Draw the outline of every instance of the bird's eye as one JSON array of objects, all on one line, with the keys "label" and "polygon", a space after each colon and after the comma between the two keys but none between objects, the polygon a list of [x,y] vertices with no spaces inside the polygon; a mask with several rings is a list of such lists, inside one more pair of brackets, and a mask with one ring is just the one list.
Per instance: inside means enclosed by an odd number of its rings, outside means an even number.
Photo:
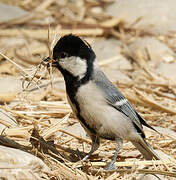
[{"label": "bird's eye", "polygon": [[67,57],[67,53],[66,52],[62,52],[61,51],[60,56],[61,59]]}]

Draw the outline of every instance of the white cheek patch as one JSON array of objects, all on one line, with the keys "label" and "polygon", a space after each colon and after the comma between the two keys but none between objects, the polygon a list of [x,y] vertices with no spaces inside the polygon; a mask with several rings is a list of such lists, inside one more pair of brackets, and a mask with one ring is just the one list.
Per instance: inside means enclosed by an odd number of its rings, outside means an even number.
[{"label": "white cheek patch", "polygon": [[77,77],[78,75],[79,79],[83,78],[87,70],[87,65],[86,60],[84,60],[78,57],[73,56],[71,57],[64,58],[59,60],[59,63],[61,67],[69,72],[75,77]]}]

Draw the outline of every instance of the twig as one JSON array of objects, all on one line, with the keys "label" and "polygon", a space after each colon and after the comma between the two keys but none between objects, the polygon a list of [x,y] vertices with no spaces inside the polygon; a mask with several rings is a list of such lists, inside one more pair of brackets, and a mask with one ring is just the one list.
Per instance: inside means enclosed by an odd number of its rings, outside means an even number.
[{"label": "twig", "polygon": [[49,127],[47,131],[42,133],[41,135],[44,139],[48,139],[50,137],[54,134],[61,128],[62,124],[63,123],[68,120],[68,119],[70,115],[70,113],[69,113],[65,115],[62,119],[51,126]]},{"label": "twig", "polygon": [[[29,76],[29,74],[22,67],[13,61],[5,55],[0,52],[0,55],[5,58],[6,60],[8,60],[9,62],[12,63],[17,69],[24,73],[24,74],[21,75],[25,77],[25,76]],[[25,75],[24,75],[25,74]]]},{"label": "twig", "polygon": [[158,96],[165,97],[172,100],[176,100],[176,97],[172,97],[168,95],[158,91],[157,90],[149,89],[141,87],[136,87],[137,89],[145,91],[149,93],[154,93],[158,95]]},{"label": "twig", "polygon": [[61,129],[58,130],[63,133],[64,133],[73,137],[79,140],[79,141],[83,141],[87,143],[91,144],[91,140],[90,140],[83,138],[80,137],[66,131]]},{"label": "twig", "polygon": [[[55,84],[59,82],[62,82],[63,80],[63,78],[61,77],[58,78],[53,81],[53,84]],[[50,83],[51,82],[47,82],[47,83],[40,85],[39,84],[39,88],[43,88],[48,86]],[[29,90],[30,92],[38,90],[39,89],[35,87]]]},{"label": "twig", "polygon": [[[115,172],[122,173],[133,173],[135,172],[139,174],[156,174],[168,176],[172,177],[176,177],[176,172],[172,172],[157,170],[141,169],[134,169],[136,170],[132,169],[117,169],[119,170],[115,170]],[[92,169],[91,172],[96,173],[100,172],[101,173],[102,171],[96,169]],[[104,173],[107,171],[103,171]],[[113,170],[112,172],[114,172]]]},{"label": "twig", "polygon": [[[153,160],[149,161],[145,160],[146,161],[131,161],[119,162],[115,162],[115,165],[118,167],[130,167],[143,165],[146,166],[152,165],[150,166],[156,165],[160,165],[171,164],[175,165],[176,163],[176,161],[174,160]],[[91,162],[91,165],[94,166],[102,167],[103,165],[103,167],[106,166],[106,162]],[[82,164],[78,164],[80,165],[77,165],[77,169],[78,168],[82,167]]]},{"label": "twig", "polygon": [[42,12],[46,10],[50,5],[56,1],[57,0],[44,0],[46,1],[42,1],[44,2],[40,4],[41,5],[36,8],[35,7],[35,11]]},{"label": "twig", "polygon": [[142,100],[146,100],[144,101],[156,108],[164,111],[172,114],[176,114],[176,111],[175,111],[170,108],[168,108],[158,104],[145,96],[138,90],[135,88],[133,89],[144,99]]},{"label": "twig", "polygon": [[25,90],[28,89],[29,86],[34,79],[36,77],[37,73],[41,67],[41,62],[37,67],[37,68],[33,76],[28,83],[25,89]]},{"label": "twig", "polygon": [[49,72],[51,87],[52,90],[53,88],[53,82],[52,69],[52,53],[50,39],[50,22],[48,25],[48,41],[47,46],[48,44],[49,57],[51,61],[51,63],[49,63]]},{"label": "twig", "polygon": [[[2,29],[4,30],[0,30],[0,37],[7,37],[5,36],[11,37],[20,36],[22,33],[28,37],[32,38],[37,39],[47,40],[46,35],[48,30],[46,29],[35,29],[37,30],[31,29]],[[55,32],[57,32],[58,37],[59,36],[63,36],[69,34],[75,34],[81,36],[102,36],[104,34],[104,30],[101,28],[77,29],[59,29],[59,31],[56,27]]]},{"label": "twig", "polygon": [[114,62],[118,60],[120,57],[120,55],[116,56],[115,56],[107,59],[100,62],[99,63],[100,66],[104,66]]}]

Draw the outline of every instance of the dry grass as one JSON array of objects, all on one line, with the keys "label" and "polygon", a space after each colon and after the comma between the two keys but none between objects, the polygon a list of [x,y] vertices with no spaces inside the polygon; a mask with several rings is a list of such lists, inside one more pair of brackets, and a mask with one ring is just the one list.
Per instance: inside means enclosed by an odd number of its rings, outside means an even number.
[{"label": "dry grass", "polygon": [[[1,108],[13,115],[17,121],[18,126],[14,127],[6,122],[0,121],[3,124],[7,126],[0,137],[0,144],[5,146],[17,148],[31,153],[39,157],[47,164],[51,171],[50,174],[47,174],[48,178],[63,179],[105,179],[109,180],[116,179],[125,179],[138,178],[140,174],[150,174],[163,175],[170,179],[176,178],[176,163],[175,138],[172,134],[161,132],[161,134],[149,131],[147,131],[147,137],[149,142],[155,149],[160,150],[169,156],[171,160],[155,161],[144,161],[140,155],[133,155],[135,148],[127,142],[124,143],[124,147],[119,156],[116,165],[119,167],[116,172],[108,172],[102,171],[106,161],[109,161],[115,148],[114,142],[103,141],[98,151],[93,155],[89,161],[81,164],[80,160],[90,148],[91,141],[86,137],[81,137],[63,128],[76,124],[77,121],[70,108],[66,100],[65,91],[54,89],[56,82],[63,82],[63,78],[59,76],[55,79],[55,73],[52,74],[52,68],[50,68],[48,73],[47,69],[40,64],[43,57],[49,56],[52,57],[52,50],[53,44],[52,39],[55,41],[57,37],[65,34],[72,33],[83,36],[90,36],[92,37],[110,35],[110,34],[128,44],[129,40],[134,38],[134,34],[133,30],[127,32],[121,25],[122,20],[107,16],[103,11],[98,14],[91,12],[91,8],[96,7],[102,8],[106,5],[108,1],[79,1],[83,4],[75,4],[69,3],[65,5],[57,4],[55,0],[47,0],[40,4],[36,0],[33,4],[30,0],[25,4],[17,4],[25,9],[36,8],[33,12],[29,12],[27,16],[8,22],[4,22],[0,25],[5,29],[0,30],[0,36],[3,38],[11,38],[16,36],[24,39],[24,42],[11,50],[5,50],[0,53],[9,63],[1,65],[0,69],[12,63],[11,67],[16,69],[10,72],[5,69],[0,71],[3,76],[5,73],[16,76],[20,73],[22,76],[22,85],[23,91],[5,96],[0,94],[0,102],[6,102]],[[175,82],[160,76],[147,66],[143,59],[139,59],[139,61],[133,64],[133,72],[123,72],[130,75],[134,83],[114,82],[128,99],[135,105],[137,110],[147,121],[150,125],[163,127],[176,131],[175,119],[176,115],[176,106],[175,102],[176,92],[176,87]],[[32,21],[37,17],[44,18],[48,16],[54,17],[53,27],[49,28],[47,24],[36,24]],[[118,57],[110,57],[106,60],[100,62],[100,66],[106,67],[118,59]],[[39,64],[31,69],[26,69],[31,65]],[[62,7],[63,10],[58,12],[56,9]],[[82,6],[82,12],[76,13]],[[54,29],[54,35],[50,30]],[[18,28],[19,23],[22,27]],[[19,47],[22,50],[18,51]]]}]

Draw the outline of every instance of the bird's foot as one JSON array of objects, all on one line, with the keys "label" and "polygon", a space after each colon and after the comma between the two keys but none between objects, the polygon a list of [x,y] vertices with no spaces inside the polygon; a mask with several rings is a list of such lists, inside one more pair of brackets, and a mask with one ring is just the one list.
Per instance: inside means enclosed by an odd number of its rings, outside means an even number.
[{"label": "bird's foot", "polygon": [[106,167],[103,169],[106,171],[113,171],[117,170],[117,168],[113,162],[108,162],[110,163],[107,163]]},{"label": "bird's foot", "polygon": [[82,159],[80,160],[83,162],[84,162],[88,159],[89,155],[87,155]]}]

